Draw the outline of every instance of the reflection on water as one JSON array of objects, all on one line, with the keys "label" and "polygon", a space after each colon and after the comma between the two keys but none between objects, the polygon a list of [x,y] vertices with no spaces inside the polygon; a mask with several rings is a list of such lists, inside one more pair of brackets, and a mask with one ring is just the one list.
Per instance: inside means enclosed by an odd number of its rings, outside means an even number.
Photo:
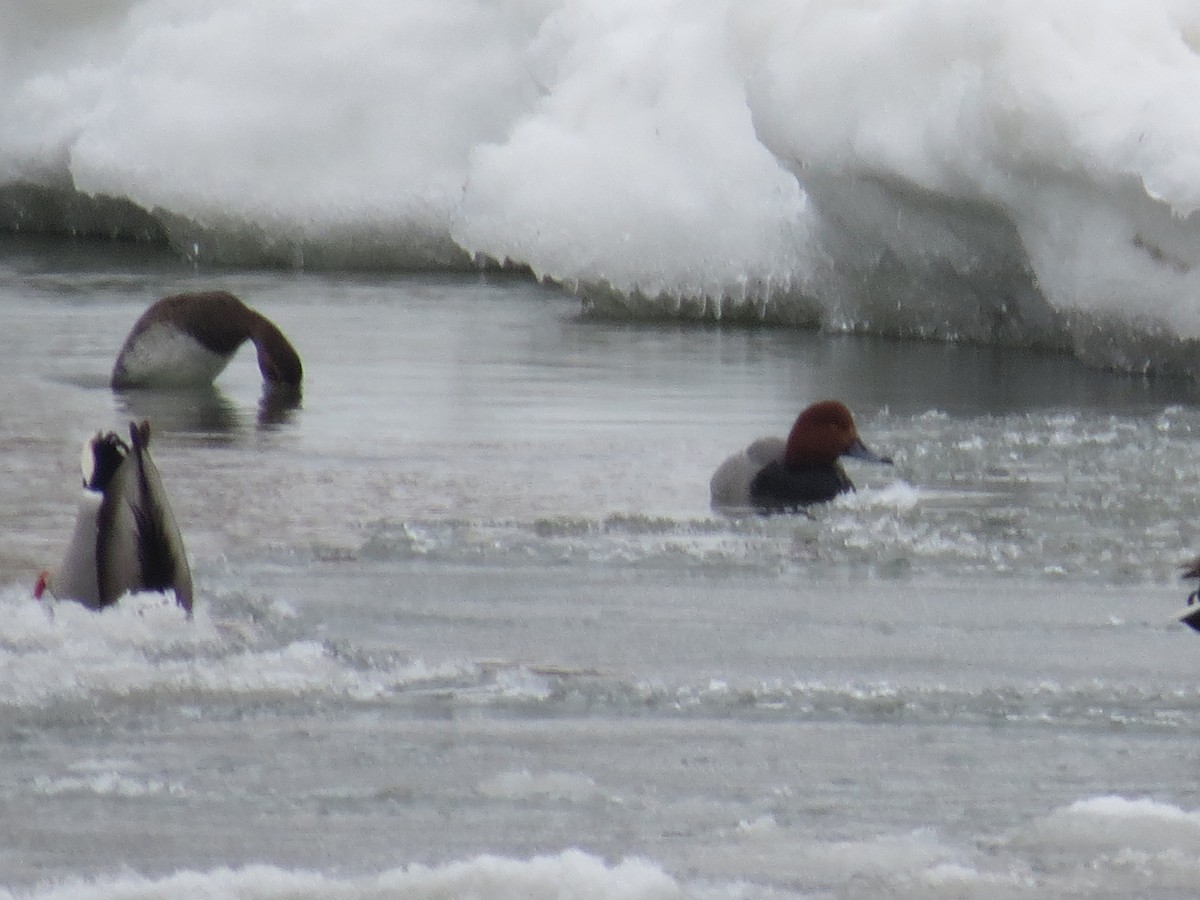
[{"label": "reflection on water", "polygon": [[[232,442],[233,437],[250,427],[246,413],[215,385],[196,387],[114,391],[118,411],[134,419],[150,421],[157,433],[170,432],[186,435],[201,435],[214,438],[220,443]],[[281,414],[272,407],[269,415],[270,421],[266,424],[276,424]],[[260,408],[260,423],[266,413]]]},{"label": "reflection on water", "polygon": [[245,429],[245,417],[235,404],[214,384],[200,387],[149,390],[141,389],[114,392],[119,408],[132,418],[149,420],[157,433],[172,432],[186,434],[201,434],[231,439],[236,433]]},{"label": "reflection on water", "polygon": [[258,426],[262,429],[269,429],[288,424],[293,420],[295,411],[300,408],[302,400],[302,389],[299,385],[276,384],[264,383],[258,406]]},{"label": "reflection on water", "polygon": [[[114,392],[119,410],[133,419],[148,419],[158,433],[170,432],[216,438],[219,443],[229,443],[236,435],[251,428],[246,410],[242,409],[217,386],[210,384],[204,386],[164,389],[133,389]],[[264,386],[258,405],[255,425],[261,429],[275,428],[289,423],[302,402],[301,388],[290,386]]]}]

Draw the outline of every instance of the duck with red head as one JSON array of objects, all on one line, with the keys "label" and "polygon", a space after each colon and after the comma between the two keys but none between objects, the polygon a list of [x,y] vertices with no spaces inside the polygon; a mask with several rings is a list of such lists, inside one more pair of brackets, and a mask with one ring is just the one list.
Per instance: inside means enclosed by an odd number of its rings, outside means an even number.
[{"label": "duck with red head", "polygon": [[81,499],[74,530],[62,562],[56,573],[41,572],[34,593],[39,600],[47,592],[58,599],[71,599],[97,611],[111,605],[127,592],[173,590],[177,603],[190,614],[192,609],[192,582],[182,538],[171,511],[158,471],[149,454],[149,423],[130,423],[130,444],[114,433],[98,434],[85,443],[82,459],[84,495]]},{"label": "duck with red head", "polygon": [[114,389],[184,387],[210,384],[225,367],[246,340],[253,341],[264,382],[269,386],[298,389],[302,380],[302,365],[298,353],[275,324],[227,291],[180,294],[164,298],[151,305],[136,322],[119,353],[111,377],[111,384]]},{"label": "duck with red head", "polygon": [[776,437],[761,438],[723,462],[710,481],[711,503],[717,509],[753,509],[760,512],[782,512],[829,500],[841,493],[855,489],[838,460],[843,456],[890,465],[892,460],[870,450],[861,439],[849,409],[842,402],[827,400],[812,404],[799,415],[786,441]]}]

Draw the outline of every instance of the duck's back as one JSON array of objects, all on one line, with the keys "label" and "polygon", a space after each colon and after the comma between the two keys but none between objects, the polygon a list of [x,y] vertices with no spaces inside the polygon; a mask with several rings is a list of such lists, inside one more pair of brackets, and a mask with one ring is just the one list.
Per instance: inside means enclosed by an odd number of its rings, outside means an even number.
[{"label": "duck's back", "polygon": [[763,468],[773,462],[782,461],[786,443],[778,437],[764,437],[757,440],[746,448],[726,459],[718,468],[710,480],[711,506],[723,509],[749,508],[754,505],[751,494],[751,486],[755,478]]}]

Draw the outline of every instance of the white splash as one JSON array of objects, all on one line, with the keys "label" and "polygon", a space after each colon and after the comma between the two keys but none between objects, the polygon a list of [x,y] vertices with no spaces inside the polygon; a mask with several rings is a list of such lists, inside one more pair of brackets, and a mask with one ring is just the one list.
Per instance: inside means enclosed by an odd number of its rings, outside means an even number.
[{"label": "white splash", "polygon": [[459,678],[475,683],[478,669],[471,663],[451,661],[428,667],[422,660],[398,659],[367,666],[342,658],[336,648],[324,642],[277,635],[250,620],[215,618],[208,602],[199,603],[191,619],[168,597],[154,593],[127,595],[113,607],[97,613],[71,601],[37,602],[19,586],[10,586],[0,592],[0,707],[41,707],[61,702],[110,700],[163,692],[187,698],[202,697],[213,699],[254,695],[298,698],[330,695],[353,702],[371,702],[402,689]]},{"label": "white splash", "polygon": [[610,864],[577,850],[567,850],[560,854],[523,860],[484,856],[436,867],[414,865],[371,875],[340,877],[260,865],[237,869],[216,869],[208,872],[184,871],[156,879],[130,874],[89,881],[46,885],[24,895],[33,900],[100,900],[113,897],[166,898],[188,900],[219,896],[232,897],[253,896],[266,900],[341,897],[353,900],[400,897],[422,900],[450,897],[485,897],[491,900],[526,900],[531,897],[586,897],[592,900],[680,900],[684,895],[675,881],[654,865],[634,858]]}]

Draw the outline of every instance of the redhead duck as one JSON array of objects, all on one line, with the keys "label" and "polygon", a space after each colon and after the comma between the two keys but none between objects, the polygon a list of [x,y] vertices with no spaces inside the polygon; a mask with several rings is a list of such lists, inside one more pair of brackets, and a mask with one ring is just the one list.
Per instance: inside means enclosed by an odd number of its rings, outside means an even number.
[{"label": "redhead duck", "polygon": [[842,402],[827,400],[810,405],[798,417],[786,441],[776,437],[764,437],[724,461],[714,474],[710,483],[712,505],[717,508],[736,509],[752,508],[762,512],[786,511],[832,499],[840,493],[854,490],[854,486],[837,460],[843,456],[891,465],[892,460],[868,449],[859,436],[851,412]]},{"label": "redhead duck", "polygon": [[254,343],[262,376],[269,385],[298,387],[302,379],[302,365],[298,354],[277,326],[227,291],[173,295],[155,302],[140,317],[127,337],[115,363],[111,378],[112,388],[177,387],[208,384],[221,372],[246,339]]},{"label": "redhead duck", "polygon": [[55,573],[42,572],[33,591],[38,600],[47,592],[58,598],[75,600],[94,610],[112,605],[127,591],[174,591],[177,603],[190,614],[192,607],[192,582],[183,542],[168,503],[157,469],[149,455],[149,423],[130,423],[130,444],[114,433],[98,434],[85,444],[82,458],[85,495],[81,500],[73,534],[60,567]]}]

